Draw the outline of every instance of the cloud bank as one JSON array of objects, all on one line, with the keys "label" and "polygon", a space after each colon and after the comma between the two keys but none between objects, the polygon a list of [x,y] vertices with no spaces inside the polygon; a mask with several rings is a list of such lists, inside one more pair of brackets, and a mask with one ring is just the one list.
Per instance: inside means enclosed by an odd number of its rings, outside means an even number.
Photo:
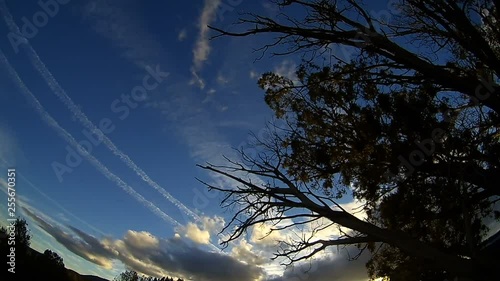
[{"label": "cloud bank", "polygon": [[[111,269],[114,260],[119,260],[127,267],[140,273],[156,277],[167,276],[183,277],[183,278],[203,281],[238,280],[244,281],[259,280],[265,275],[263,269],[255,265],[242,263],[233,257],[219,253],[204,251],[195,244],[178,236],[166,239],[157,237],[145,231],[138,231],[130,230],[126,232],[122,239],[115,239],[108,237],[99,239],[74,227],[68,226],[71,232],[63,230],[62,226],[52,224],[25,207],[23,211],[45,231],[66,248],[77,255],[99,266]],[[207,220],[208,225],[211,220]]]}]

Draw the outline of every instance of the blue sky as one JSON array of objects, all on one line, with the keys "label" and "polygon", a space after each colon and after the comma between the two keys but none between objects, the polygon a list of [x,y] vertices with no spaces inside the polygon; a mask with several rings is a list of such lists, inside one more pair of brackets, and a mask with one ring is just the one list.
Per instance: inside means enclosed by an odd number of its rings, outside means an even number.
[{"label": "blue sky", "polygon": [[[222,161],[222,155],[236,157],[232,148],[248,144],[249,132],[261,133],[273,116],[263,101],[263,91],[257,87],[257,79],[263,72],[272,71],[291,77],[298,60],[295,56],[268,58],[254,62],[261,55],[251,51],[270,41],[266,37],[209,39],[212,34],[205,26],[209,24],[228,29],[241,12],[250,11],[272,16],[277,13],[267,1],[232,0],[154,1],[109,0],[97,1],[62,0],[46,1],[51,12],[43,19],[44,8],[36,1],[7,1],[1,1],[0,46],[0,165],[2,169],[17,168],[17,214],[27,217],[33,236],[32,246],[38,250],[52,249],[62,256],[66,266],[84,274],[93,274],[111,279],[127,268],[151,275],[165,274],[198,280],[278,280],[293,274],[268,259],[275,250],[273,236],[260,239],[264,230],[255,230],[223,251],[218,249],[218,232],[231,216],[219,207],[221,194],[209,193],[194,177],[217,183],[225,183],[223,179],[196,168],[197,163]],[[366,280],[362,261],[348,264],[343,255],[324,255],[311,275],[345,278],[340,280]],[[83,157],[71,144],[77,142],[92,151]],[[28,30],[27,42],[11,34],[17,29]],[[0,208],[6,211],[7,196],[1,192]],[[102,140],[90,131],[96,127],[105,132]],[[6,223],[6,212],[1,211],[1,222]],[[6,172],[0,175],[0,183],[5,183]],[[29,30],[28,24],[34,24],[36,30]]]}]

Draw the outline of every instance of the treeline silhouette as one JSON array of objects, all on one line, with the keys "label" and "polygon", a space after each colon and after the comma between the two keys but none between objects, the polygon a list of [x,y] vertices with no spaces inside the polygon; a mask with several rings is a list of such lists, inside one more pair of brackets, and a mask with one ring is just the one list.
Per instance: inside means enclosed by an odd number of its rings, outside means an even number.
[{"label": "treeline silhouette", "polygon": [[12,281],[17,280],[31,280],[34,276],[38,279],[56,281],[109,281],[93,275],[82,275],[72,270],[65,267],[63,260],[57,253],[47,248],[42,254],[30,247],[32,238],[26,220],[18,217],[13,223],[6,227],[0,227],[0,252],[2,256],[4,268],[0,274],[0,280]]},{"label": "treeline silhouette", "polygon": [[148,276],[140,276],[136,271],[130,270],[128,270],[124,272],[115,277],[114,281],[185,281],[181,278],[179,278],[175,279],[171,277],[162,277],[160,278]]},{"label": "treeline silhouette", "polygon": [[[3,265],[4,269],[1,275],[5,277],[1,280],[29,280],[25,278],[36,276],[42,277],[46,280],[53,280],[70,281],[62,258],[55,252],[48,249],[42,254],[30,248],[31,240],[30,232],[24,219],[17,218],[15,222],[7,227],[0,228],[0,251],[4,260]],[[10,236],[11,232],[16,235]]]},{"label": "treeline silhouette", "polygon": [[[60,281],[109,281],[96,276],[88,275],[82,275],[65,267],[63,259],[54,251],[47,249],[42,253],[30,248],[32,236],[25,219],[17,218],[15,222],[9,226],[0,228],[0,252],[3,258],[3,269],[0,275],[0,280],[10,281],[19,280],[29,280],[35,277],[43,280]],[[128,270],[114,277],[114,281],[185,281],[181,278],[161,277],[162,278],[139,275],[136,271]],[[15,234],[12,237],[11,233]]]}]

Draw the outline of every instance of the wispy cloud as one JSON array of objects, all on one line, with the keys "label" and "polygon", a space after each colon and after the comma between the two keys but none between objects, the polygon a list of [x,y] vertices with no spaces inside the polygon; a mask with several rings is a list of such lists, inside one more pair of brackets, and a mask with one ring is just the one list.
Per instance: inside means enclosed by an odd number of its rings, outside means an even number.
[{"label": "wispy cloud", "polygon": [[128,12],[123,8],[124,2],[113,0],[86,1],[83,11],[83,16],[92,26],[96,32],[105,38],[110,40],[113,44],[123,50],[122,55],[142,68],[148,65],[158,62],[158,58],[163,54],[163,48],[160,44],[142,23],[142,19],[138,17],[139,13]]},{"label": "wispy cloud", "polygon": [[194,69],[192,66],[191,70],[192,78],[189,83],[189,85],[193,85],[197,84],[200,89],[203,90],[205,87],[205,83],[204,81]]},{"label": "wispy cloud", "polygon": [[11,167],[15,167],[16,163],[16,155],[19,150],[18,143],[13,132],[12,133],[11,129],[4,124],[0,123],[0,167],[4,167],[6,168]]},{"label": "wispy cloud", "polygon": [[[179,80],[177,84],[171,85],[167,89],[170,94],[168,98],[150,105],[164,113],[173,128],[170,127],[187,146],[195,162],[202,163],[208,162],[217,165],[222,165],[227,164],[225,156],[236,161],[241,158],[232,147],[233,147],[221,132],[218,124],[213,113],[206,108],[211,104],[199,97],[199,93],[193,90],[186,90],[184,81]],[[204,244],[208,236],[204,228],[198,224],[192,226],[188,229],[184,228],[183,231],[179,231],[180,237],[186,237],[200,244]],[[269,262],[266,265],[266,273],[270,267],[275,272],[281,273],[282,269],[277,262],[271,262],[272,253],[271,250],[276,250],[276,247],[261,249],[265,247],[258,246],[253,249],[254,253]],[[232,187],[238,185],[235,181],[215,173],[208,173],[209,178],[207,181],[216,186]],[[230,253],[233,257],[245,262],[251,259],[245,249],[241,247]],[[206,197],[206,203],[199,208],[205,208],[209,205],[218,205],[220,201],[218,197],[224,195],[211,192],[210,197]],[[253,182],[263,184],[262,180],[256,177],[252,177]],[[239,247],[231,242],[230,247]],[[248,241],[254,246],[256,241]],[[224,238],[224,234],[219,238]],[[235,122],[236,120],[227,120]],[[245,177],[249,175],[241,175]]]},{"label": "wispy cloud", "polygon": [[186,28],[184,28],[180,30],[177,37],[178,41],[182,41],[181,42],[185,40],[187,37],[187,32]]},{"label": "wispy cloud", "polygon": [[[46,124],[57,132],[59,136],[63,138],[68,144],[78,151],[79,149],[79,145],[75,138],[64,129],[58,123],[45,109],[38,100],[26,86],[15,70],[8,61],[3,52],[0,49],[0,61],[6,69],[10,77],[21,92],[32,105],[42,119]],[[155,205],[146,199],[127,184],[120,178],[113,173],[96,158],[89,153],[83,153],[82,156],[86,159],[100,172],[107,178],[114,183],[124,191],[130,195],[148,209],[163,220],[176,226],[180,226],[180,223],[162,211]]]},{"label": "wispy cloud", "polygon": [[208,37],[209,30],[208,26],[216,19],[216,13],[217,9],[222,2],[219,0],[205,0],[205,4],[199,19],[199,32],[198,36],[193,53],[193,65],[195,70],[199,70],[204,62],[208,59],[211,49],[209,42],[209,35]]},{"label": "wispy cloud", "polygon": [[112,263],[109,257],[111,257],[111,253],[99,244],[101,243],[92,236],[85,233],[74,228],[71,229],[77,232],[79,239],[76,239],[72,234],[65,231],[59,226],[52,224],[45,219],[41,217],[39,211],[37,216],[30,208],[23,208],[23,212],[27,214],[35,223],[70,251],[87,260],[93,263],[108,269],[112,269]]},{"label": "wispy cloud", "polygon": [[21,173],[18,170],[17,174],[23,181],[45,198],[55,206],[64,212],[60,214],[61,219],[65,220],[70,221],[65,215],[66,214],[70,216],[72,218],[86,226],[90,229],[102,235],[106,234],[105,233],[99,229],[82,219],[71,212],[65,208],[51,197],[44,192],[34,184],[27,178]]},{"label": "wispy cloud", "polygon": [[203,9],[199,19],[198,27],[199,27],[198,35],[193,51],[193,64],[191,70],[193,77],[192,83],[198,83],[199,88],[203,89],[205,84],[202,78],[200,77],[199,72],[202,68],[203,64],[208,58],[211,51],[211,48],[209,40],[209,30],[208,26],[216,19],[216,13],[218,8],[221,3],[221,0],[205,0]]},{"label": "wispy cloud", "polygon": [[223,85],[227,85],[225,84],[229,83],[229,79],[225,76],[223,74],[219,73],[217,76],[216,80],[218,84]]},{"label": "wispy cloud", "polygon": [[252,70],[249,72],[249,76],[252,80],[255,79],[259,77],[259,75],[256,71]]},{"label": "wispy cloud", "polygon": [[[149,175],[141,168],[126,154],[115,145],[87,116],[73,101],[67,94],[45,65],[31,45],[27,41],[28,53],[31,62],[36,69],[45,80],[47,84],[51,89],[53,93],[57,96],[72,113],[83,126],[91,132],[94,132],[103,142],[106,147],[140,177],[144,181],[151,187],[160,193],[162,196],[173,204],[188,216],[198,221],[200,218],[197,214],[193,212],[173,196],[157,183],[149,177]],[[9,25],[13,32],[18,32],[19,28],[12,20],[6,19],[10,23]],[[5,8],[4,13],[10,17],[9,11]]]},{"label": "wispy cloud", "polygon": [[275,66],[274,71],[277,74],[281,76],[289,79],[295,83],[299,82],[298,81],[298,78],[296,74],[297,68],[297,64],[291,60],[285,59],[279,65]]}]

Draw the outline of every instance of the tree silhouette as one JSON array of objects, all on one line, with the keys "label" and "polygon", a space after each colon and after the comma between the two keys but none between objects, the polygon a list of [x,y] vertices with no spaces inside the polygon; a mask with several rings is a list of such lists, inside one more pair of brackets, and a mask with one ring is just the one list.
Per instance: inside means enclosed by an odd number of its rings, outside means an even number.
[{"label": "tree silhouette", "polygon": [[[173,281],[175,280],[171,277],[160,277],[162,278],[147,276],[140,276],[136,271],[132,270],[127,270],[127,271],[120,273],[116,278],[115,276],[114,281]],[[183,281],[183,279],[178,277],[177,281]]]},{"label": "tree silhouette", "polygon": [[137,272],[131,270],[127,270],[119,275],[113,280],[118,281],[139,281],[139,277],[137,273]]},{"label": "tree silhouette", "polygon": [[[246,36],[269,33],[278,34],[276,41],[262,47],[263,52],[273,49],[273,55],[303,53],[303,61],[293,79],[270,72],[264,74],[259,81],[268,105],[285,124],[268,128],[270,138],[255,140],[256,153],[240,150],[242,161],[229,160],[227,165],[204,165],[200,167],[228,177],[235,182],[235,187],[206,185],[227,195],[222,206],[234,207],[238,210],[226,229],[234,229],[226,243],[239,237],[255,225],[272,222],[271,231],[313,223],[325,219],[331,224],[349,229],[335,239],[327,240],[314,239],[314,235],[291,241],[281,241],[282,248],[275,256],[287,258],[292,263],[311,257],[330,246],[355,245],[372,252],[373,257],[367,265],[372,278],[390,276],[393,280],[440,280],[458,277],[489,280],[497,276],[495,262],[481,257],[480,244],[487,230],[484,219],[494,215],[494,207],[500,193],[498,184],[500,172],[500,88],[498,84],[500,65],[499,2],[474,0],[399,0],[386,10],[392,20],[379,18],[376,13],[354,0],[332,1],[321,0],[303,1],[276,1],[281,13],[273,18],[251,14],[241,19],[240,24],[249,29],[241,32],[232,32],[212,27],[221,36]],[[348,193],[365,202],[363,209],[369,218],[362,220],[344,210],[337,201]]]},{"label": "tree silhouette", "polygon": [[[27,259],[29,247],[31,243],[31,235],[29,230],[27,224],[26,220],[18,217],[14,222],[5,227],[0,227],[0,237],[2,237],[0,242],[2,255],[4,253],[6,254],[4,256],[11,253],[11,248],[15,249],[14,253],[16,261],[15,263],[18,271],[23,269],[25,265]],[[10,266],[5,263],[4,268],[6,265],[5,273]]]},{"label": "tree silhouette", "polygon": [[12,248],[15,250],[15,273],[10,273],[6,270],[11,266],[7,263],[3,267],[7,266],[0,277],[6,277],[0,280],[26,280],[35,275],[40,276],[47,280],[51,280],[66,281],[70,280],[62,259],[57,253],[48,249],[42,254],[41,254],[30,248],[31,236],[26,220],[18,217],[13,224],[15,237],[15,244],[13,244],[9,238],[13,229],[12,227],[2,227],[0,230],[0,251],[4,257],[11,252]]},{"label": "tree silhouette", "polygon": [[37,272],[46,278],[50,280],[69,280],[63,260],[57,253],[47,249],[44,253],[33,262],[34,263],[31,267],[30,270]]},{"label": "tree silhouette", "polygon": [[63,260],[57,253],[52,251],[48,249],[46,249],[44,253],[43,252],[44,257],[49,263],[54,265],[55,267],[64,268],[64,265]]},{"label": "tree silhouette", "polygon": [[18,217],[12,224],[6,227],[1,227],[0,230],[1,236],[6,237],[6,238],[10,236],[11,230],[12,229],[14,229],[15,245],[15,246],[20,248],[21,250],[29,248],[31,243],[31,235],[29,229],[28,229],[26,220]]}]

